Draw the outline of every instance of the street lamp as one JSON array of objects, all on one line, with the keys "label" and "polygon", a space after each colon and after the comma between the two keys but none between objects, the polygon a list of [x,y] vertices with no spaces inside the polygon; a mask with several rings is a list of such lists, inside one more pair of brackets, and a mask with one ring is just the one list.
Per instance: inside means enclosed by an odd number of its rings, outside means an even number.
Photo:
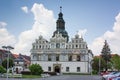
[{"label": "street lamp", "polygon": [[7,63],[7,79],[5,80],[8,80],[8,74],[9,62],[9,58],[10,50],[15,48],[11,47],[12,46],[2,46],[2,48],[6,50],[7,51],[8,51],[7,55],[8,54],[7,58],[8,56]]},{"label": "street lamp", "polygon": [[99,58],[99,75],[101,71],[101,55]]},{"label": "street lamp", "polygon": [[92,74],[92,66],[93,60],[92,62],[93,56],[91,54],[91,57],[88,53],[88,64],[89,62],[88,69],[89,69],[89,64],[91,68],[91,70],[88,70],[91,72],[91,76]]}]

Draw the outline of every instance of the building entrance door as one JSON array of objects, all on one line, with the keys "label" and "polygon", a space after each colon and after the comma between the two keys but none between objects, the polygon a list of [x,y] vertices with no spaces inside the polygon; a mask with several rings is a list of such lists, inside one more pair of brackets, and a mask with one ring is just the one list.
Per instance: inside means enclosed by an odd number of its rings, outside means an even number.
[{"label": "building entrance door", "polygon": [[53,64],[53,68],[54,72],[59,73],[61,73],[61,64]]},{"label": "building entrance door", "polygon": [[60,67],[59,66],[55,66],[55,70],[53,70],[57,73],[60,73]]},{"label": "building entrance door", "polygon": [[18,68],[16,68],[16,72],[18,75]]}]

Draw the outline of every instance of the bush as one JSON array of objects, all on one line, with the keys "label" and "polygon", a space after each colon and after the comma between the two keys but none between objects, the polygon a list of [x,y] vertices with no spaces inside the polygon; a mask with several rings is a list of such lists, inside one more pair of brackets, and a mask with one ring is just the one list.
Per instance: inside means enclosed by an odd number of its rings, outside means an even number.
[{"label": "bush", "polygon": [[32,75],[41,75],[41,73],[43,73],[42,67],[38,64],[33,64],[29,66],[29,70],[30,70]]},{"label": "bush", "polygon": [[93,69],[92,74],[97,74],[99,72],[95,70],[94,71]]},{"label": "bush", "polygon": [[0,73],[6,73],[6,69],[2,66],[0,66]]}]

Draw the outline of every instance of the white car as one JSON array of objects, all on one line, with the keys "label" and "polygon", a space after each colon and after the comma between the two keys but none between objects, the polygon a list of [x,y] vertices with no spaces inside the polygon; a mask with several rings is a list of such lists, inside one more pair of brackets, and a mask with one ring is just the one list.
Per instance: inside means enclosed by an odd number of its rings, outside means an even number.
[{"label": "white car", "polygon": [[110,73],[102,76],[102,80],[106,80],[107,77],[111,75],[118,73],[116,72],[110,72]]},{"label": "white car", "polygon": [[112,75],[110,75],[104,80],[115,80],[113,79],[117,77],[120,76],[120,72],[116,73]]}]

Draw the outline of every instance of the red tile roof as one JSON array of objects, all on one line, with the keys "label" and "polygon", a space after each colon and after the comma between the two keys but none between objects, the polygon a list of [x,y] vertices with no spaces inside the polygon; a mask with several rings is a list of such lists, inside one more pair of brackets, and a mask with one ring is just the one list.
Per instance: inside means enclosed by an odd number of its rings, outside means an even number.
[{"label": "red tile roof", "polygon": [[18,58],[20,56],[17,54],[12,54],[14,58]]}]

